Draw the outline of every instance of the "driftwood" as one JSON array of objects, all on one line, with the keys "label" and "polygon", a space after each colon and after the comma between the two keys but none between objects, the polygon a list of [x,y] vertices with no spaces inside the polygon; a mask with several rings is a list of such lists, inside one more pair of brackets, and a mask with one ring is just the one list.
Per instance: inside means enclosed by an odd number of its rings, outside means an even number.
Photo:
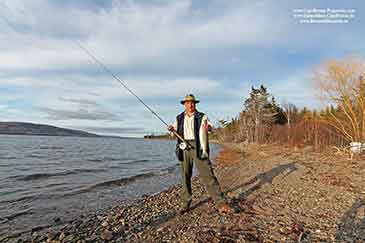
[{"label": "driftwood", "polygon": [[350,148],[350,146],[345,146],[347,147],[340,148],[336,146],[332,146],[332,148],[334,148],[336,150],[335,155],[348,155],[350,160],[352,160],[354,155],[353,151]]}]

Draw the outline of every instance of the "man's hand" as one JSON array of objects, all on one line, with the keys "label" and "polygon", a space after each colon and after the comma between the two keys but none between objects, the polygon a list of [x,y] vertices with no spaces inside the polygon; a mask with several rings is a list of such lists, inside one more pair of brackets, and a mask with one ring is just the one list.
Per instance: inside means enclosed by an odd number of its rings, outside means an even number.
[{"label": "man's hand", "polygon": [[212,126],[206,123],[204,124],[203,125],[203,129],[207,132],[212,130]]},{"label": "man's hand", "polygon": [[176,131],[175,130],[174,126],[170,125],[168,125],[167,128],[168,131],[172,132]]}]

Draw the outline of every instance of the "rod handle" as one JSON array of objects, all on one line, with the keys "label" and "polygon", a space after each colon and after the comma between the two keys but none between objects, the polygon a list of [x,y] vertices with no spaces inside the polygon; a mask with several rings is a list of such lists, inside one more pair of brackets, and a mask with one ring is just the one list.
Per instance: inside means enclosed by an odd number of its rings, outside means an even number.
[{"label": "rod handle", "polygon": [[179,135],[176,131],[172,131],[174,135],[180,139],[180,140],[184,142],[189,146],[192,148],[194,148],[194,146],[193,146],[187,141]]}]

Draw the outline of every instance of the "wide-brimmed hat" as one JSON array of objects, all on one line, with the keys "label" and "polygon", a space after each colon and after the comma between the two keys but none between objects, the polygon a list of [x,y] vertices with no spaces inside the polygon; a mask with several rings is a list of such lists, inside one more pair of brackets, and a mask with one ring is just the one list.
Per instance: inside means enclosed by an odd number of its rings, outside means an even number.
[{"label": "wide-brimmed hat", "polygon": [[193,101],[195,103],[199,103],[200,101],[196,99],[194,95],[192,94],[187,94],[185,97],[185,99],[180,101],[181,104],[183,104],[187,101]]}]

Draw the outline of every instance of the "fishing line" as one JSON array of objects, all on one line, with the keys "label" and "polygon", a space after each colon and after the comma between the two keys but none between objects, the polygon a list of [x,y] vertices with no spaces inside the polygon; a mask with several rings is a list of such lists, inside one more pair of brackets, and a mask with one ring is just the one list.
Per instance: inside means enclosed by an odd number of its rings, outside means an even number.
[{"label": "fishing line", "polygon": [[153,110],[141,99],[130,89],[125,85],[121,79],[117,76],[105,65],[100,61],[89,51],[84,47],[77,41],[75,41],[78,46],[83,50],[102,68],[107,72],[116,80],[126,89],[134,96],[153,114],[163,123],[167,126],[169,125]]},{"label": "fishing line", "polygon": [[[102,69],[108,73],[117,81],[130,93],[135,97],[136,97],[138,101],[144,105],[147,109],[161,121],[164,125],[169,126],[153,109],[149,106],[139,97],[129,88],[125,84],[122,80],[111,71],[107,66],[97,59],[95,55],[94,55],[87,49],[83,46],[81,44],[79,41],[75,41],[76,45],[82,50],[90,57],[91,57],[94,62],[99,65]],[[180,136],[177,132],[173,131],[174,135],[177,137],[187,145],[191,148],[194,148],[190,143]]]}]

